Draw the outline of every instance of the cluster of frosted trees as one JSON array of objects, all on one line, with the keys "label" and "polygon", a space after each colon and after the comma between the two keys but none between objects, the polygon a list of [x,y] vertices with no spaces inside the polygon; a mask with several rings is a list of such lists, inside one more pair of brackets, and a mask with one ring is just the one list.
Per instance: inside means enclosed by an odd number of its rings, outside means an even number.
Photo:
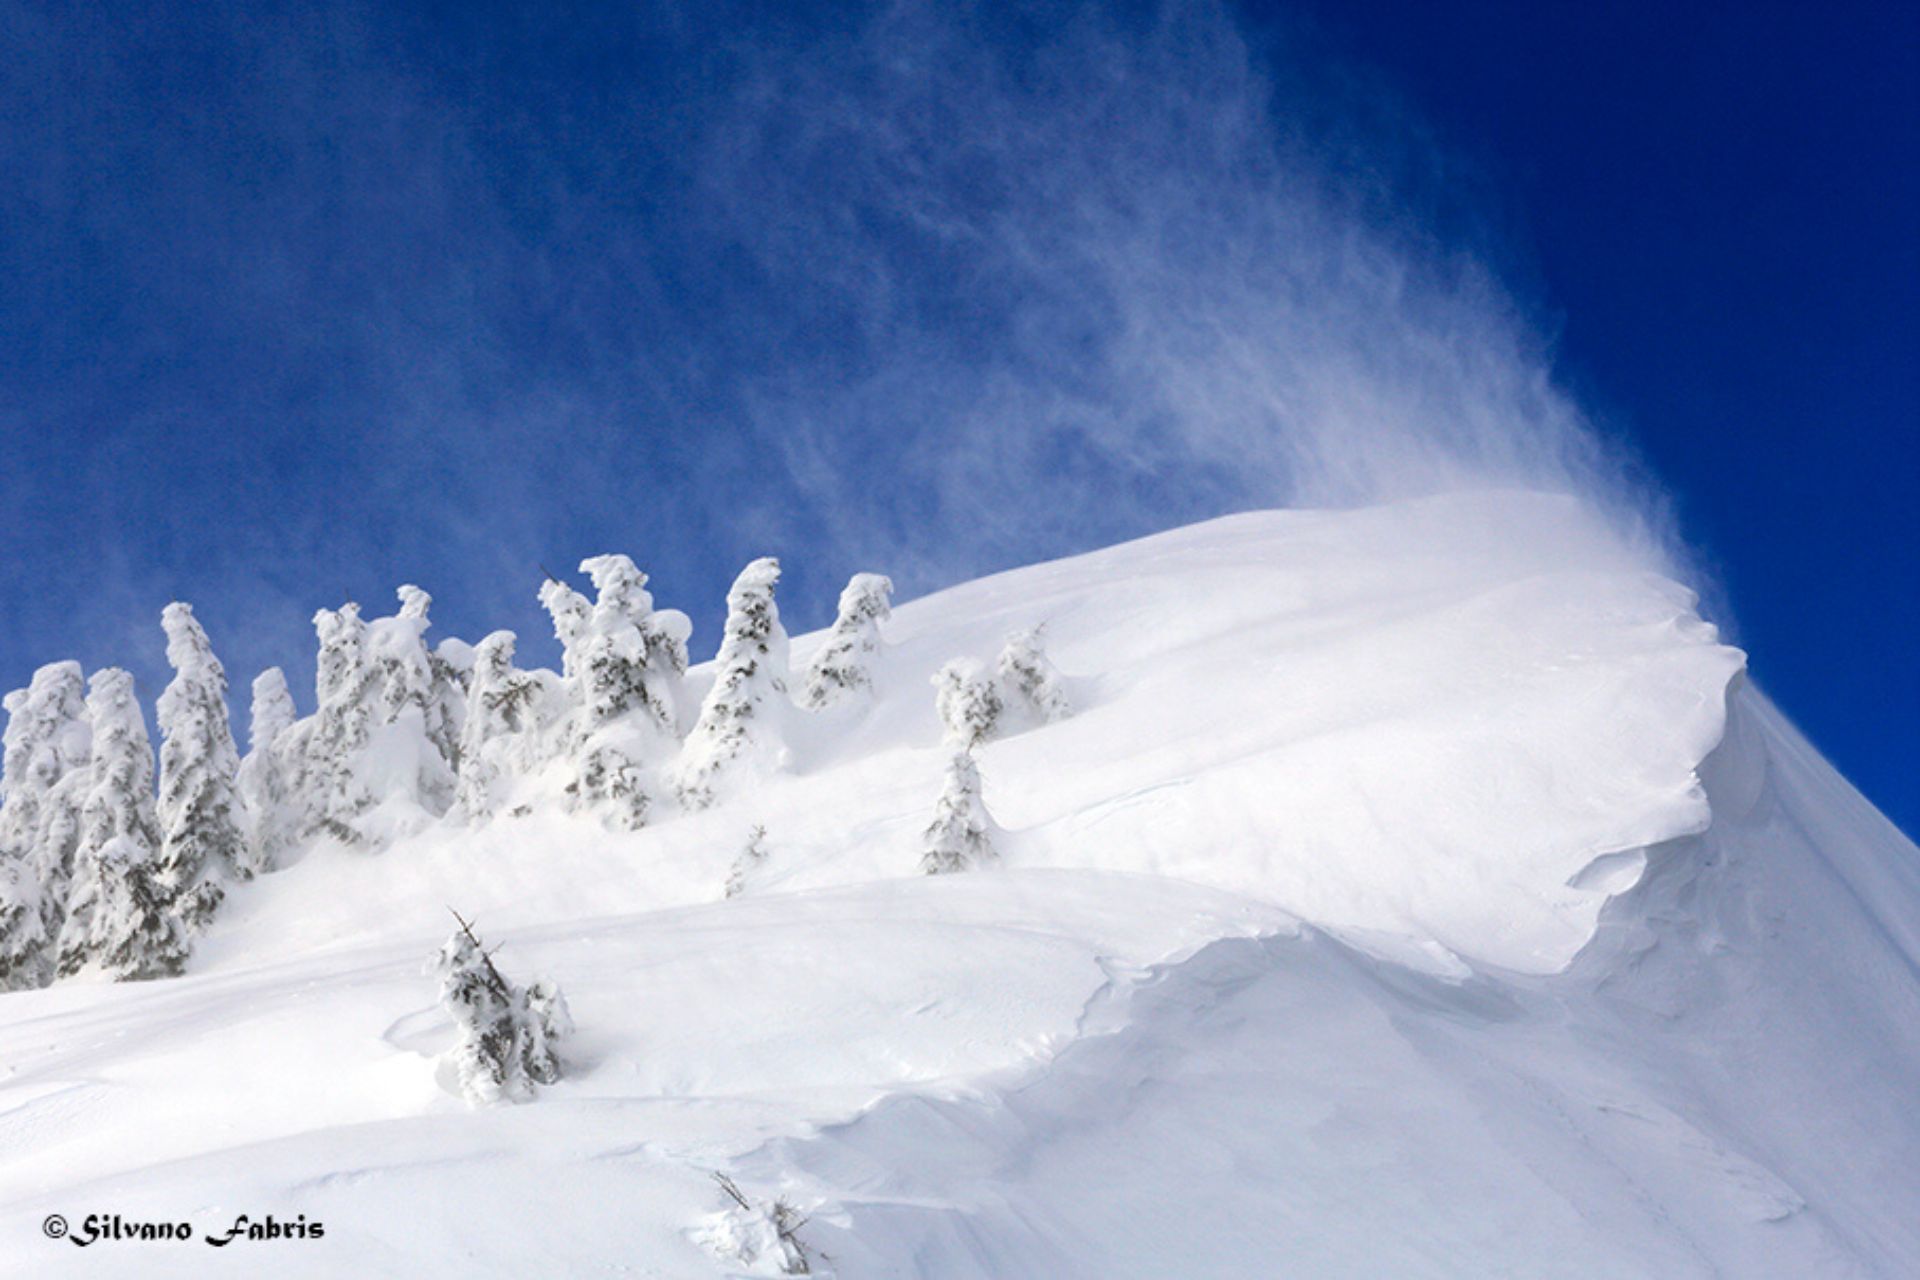
[{"label": "cluster of frosted trees", "polygon": [[[253,682],[248,752],[240,755],[229,732],[226,675],[190,607],[173,603],[162,614],[173,677],[158,701],[159,770],[130,674],[110,667],[86,678],[72,661],[41,667],[28,688],[7,695],[4,766],[0,768],[0,990],[35,986],[88,969],[125,979],[176,974],[233,885],[283,865],[293,852],[322,838],[348,845],[380,846],[438,819],[475,825],[553,796],[619,830],[641,828],[661,805],[700,811],[784,762],[786,716],[822,712],[870,694],[892,587],[883,575],[857,574],[843,591],[834,625],[805,671],[792,672],[775,598],[780,566],[771,557],[748,564],[733,585],[712,684],[697,708],[686,705],[688,618],[653,606],[645,575],[625,556],[608,554],[581,563],[594,598],[550,578],[539,593],[562,649],[561,672],[516,668],[514,633],[499,630],[472,646],[451,638],[428,647],[430,596],[403,585],[395,615],[367,622],[355,603],[317,613],[316,709],[300,717],[282,672],[271,668]],[[935,678],[937,703],[954,755],[924,843],[923,871],[957,871],[995,856],[973,751],[1015,714],[1048,721],[1066,713],[1066,699],[1035,630],[1009,640],[993,673],[971,659],[952,663]],[[758,830],[727,889],[734,894],[767,851]]]},{"label": "cluster of frosted trees", "polygon": [[251,877],[260,867],[242,833],[235,789],[239,763],[228,726],[225,676],[189,606],[174,603],[162,614],[173,677],[158,701],[161,752],[156,796],[153,748],[129,672],[109,667],[84,680],[78,663],[55,663],[37,670],[29,687],[6,695],[7,724],[0,773],[0,986],[34,986],[94,966],[120,977],[143,978],[180,972],[192,941],[222,903],[228,884]]}]

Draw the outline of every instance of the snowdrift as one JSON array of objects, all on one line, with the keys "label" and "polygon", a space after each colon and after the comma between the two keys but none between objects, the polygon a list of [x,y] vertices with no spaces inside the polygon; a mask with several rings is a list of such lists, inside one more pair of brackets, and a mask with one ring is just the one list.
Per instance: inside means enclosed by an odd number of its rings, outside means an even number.
[{"label": "snowdrift", "polygon": [[[436,825],[374,853],[325,847],[237,892],[181,980],[69,984],[0,998],[0,1267],[21,1274],[498,1274],[780,1275],[799,1265],[772,1225],[781,1200],[814,1275],[865,1276],[1776,1276],[1920,1274],[1920,1125],[1908,1104],[1920,1067],[1920,853],[1804,743],[1675,585],[1569,498],[1494,492],[1361,511],[1252,513],[960,586],[895,611],[871,701],[794,717],[786,769],[747,795],[623,834],[549,809],[471,829]],[[451,1093],[437,1060],[454,1034],[422,970],[450,927],[449,906],[478,921],[506,969],[559,981],[578,1023],[566,1078],[529,1104],[472,1109]],[[977,754],[1001,865],[950,877],[913,874],[946,760],[928,678],[952,657],[990,658],[1010,632],[1042,623],[1076,713],[990,741]],[[88,1215],[192,1224],[190,1241],[53,1240],[42,1231],[56,1212],[79,1237]],[[240,1216],[324,1224],[324,1236],[208,1244]],[[769,853],[739,897],[721,900],[730,866],[754,825]]]}]

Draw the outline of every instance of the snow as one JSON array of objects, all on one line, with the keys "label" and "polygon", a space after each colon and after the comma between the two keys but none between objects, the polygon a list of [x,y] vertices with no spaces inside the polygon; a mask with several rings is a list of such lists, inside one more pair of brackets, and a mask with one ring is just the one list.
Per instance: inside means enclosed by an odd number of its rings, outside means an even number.
[{"label": "snow", "polygon": [[[1694,610],[1695,601],[1572,499],[1514,492],[1461,495],[1362,511],[1247,513],[900,604],[882,627],[873,698],[788,717],[787,767],[702,813],[672,811],[629,833],[552,806],[478,827],[438,823],[377,852],[324,845],[233,893],[183,978],[134,985],[78,981],[0,998],[0,1273],[781,1275],[772,1205],[792,1204],[816,1274],[866,1276],[1895,1276],[1919,1274],[1920,853],[1808,747]],[[474,921],[506,972],[556,981],[574,1015],[564,1077],[524,1105],[467,1106],[440,1065],[456,1034],[425,968],[453,925],[449,907]],[[1000,861],[959,875],[918,875],[921,840],[950,760],[929,679],[952,659],[992,660],[1011,635],[1041,625],[1073,715],[998,735],[975,749]],[[321,1239],[68,1244],[40,1234],[53,1213],[177,1221],[223,1235],[238,1214],[325,1223]],[[728,872],[758,825],[767,849],[739,897],[723,898]],[[795,672],[826,640],[794,638]]]}]

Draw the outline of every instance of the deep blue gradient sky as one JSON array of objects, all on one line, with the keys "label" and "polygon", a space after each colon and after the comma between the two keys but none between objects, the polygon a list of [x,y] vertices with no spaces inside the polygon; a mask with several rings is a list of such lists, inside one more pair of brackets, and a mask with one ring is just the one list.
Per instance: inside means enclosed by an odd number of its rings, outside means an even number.
[{"label": "deep blue gradient sky", "polygon": [[1863,790],[1909,830],[1920,829],[1916,571],[1916,35],[1912,6],[1745,6],[1312,3],[1283,7],[892,4],[882,7],[0,4],[0,688],[54,657],[131,666],[151,696],[164,676],[158,609],[172,597],[194,601],[240,687],[269,662],[311,680],[310,613],[352,597],[381,613],[402,580],[429,588],[442,634],[517,629],[528,661],[551,661],[539,568],[624,549],[653,574],[656,599],[695,616],[695,653],[711,651],[727,580],[752,555],[782,555],[790,624],[820,625],[849,571],[887,570],[906,592],[1246,506],[1384,498],[1459,482],[1572,484],[1624,509],[1659,508],[1633,482],[1650,470],[1762,681]]},{"label": "deep blue gradient sky", "polygon": [[1479,167],[1504,212],[1505,244],[1559,319],[1558,369],[1588,409],[1630,435],[1676,500],[1680,524],[1730,602],[1734,637],[1750,650],[1754,674],[1855,783],[1910,834],[1920,825],[1920,498],[1920,6],[1904,3],[1703,5],[1474,3],[1434,5],[1345,0],[1312,6],[1341,48],[1412,99],[1450,147]]}]

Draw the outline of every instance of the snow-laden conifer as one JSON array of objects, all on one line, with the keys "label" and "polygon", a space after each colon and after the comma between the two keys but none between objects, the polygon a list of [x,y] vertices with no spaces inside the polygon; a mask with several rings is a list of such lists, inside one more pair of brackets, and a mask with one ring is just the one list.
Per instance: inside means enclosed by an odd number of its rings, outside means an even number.
[{"label": "snow-laden conifer", "polygon": [[949,743],[964,750],[973,748],[990,738],[998,725],[1003,708],[1002,700],[995,682],[980,662],[971,658],[958,658],[946,664],[933,678],[936,695],[936,706]]},{"label": "snow-laden conifer", "polygon": [[750,829],[748,838],[729,871],[724,891],[724,897],[729,899],[740,895],[748,883],[765,864],[769,856],[766,841],[767,832],[765,826],[757,824]]},{"label": "snow-laden conifer", "polygon": [[8,780],[5,809],[0,809],[0,847],[22,849],[33,866],[34,874],[51,898],[63,901],[77,835],[77,810],[82,800],[91,756],[91,728],[86,699],[86,684],[78,662],[64,661],[37,668],[27,689],[11,698],[17,710],[10,715],[6,764],[0,766]]},{"label": "snow-laden conifer", "polygon": [[0,991],[23,989],[45,985],[51,974],[48,940],[43,921],[40,887],[26,858],[0,853]]},{"label": "snow-laden conifer", "polygon": [[571,686],[577,684],[584,657],[584,644],[593,610],[592,603],[585,596],[557,578],[547,577],[539,590],[539,600],[552,619],[555,636],[562,648],[562,676]]},{"label": "snow-laden conifer", "polygon": [[1044,623],[1010,635],[998,658],[997,669],[1001,684],[1011,699],[1044,722],[1050,723],[1066,717],[1071,709],[1060,674],[1046,655],[1044,647]]},{"label": "snow-laden conifer", "polygon": [[27,690],[14,690],[0,700],[7,716],[0,763],[0,991],[44,985],[50,970],[41,906],[41,888],[33,861],[33,845],[26,833],[37,829],[39,797],[29,789],[31,749]]},{"label": "snow-laden conifer", "polygon": [[[449,787],[454,772],[465,699],[452,693],[464,694],[463,671],[439,649],[429,650],[424,641],[424,632],[430,627],[429,612],[433,597],[419,587],[407,583],[396,590],[402,605],[397,620],[412,624],[418,645],[395,654],[391,674],[383,672],[383,708],[387,722],[397,719],[402,708],[411,705],[419,708],[427,735],[445,765],[445,785]],[[377,662],[382,655],[376,637],[369,640]]]},{"label": "snow-laden conifer", "polygon": [[667,758],[677,742],[679,686],[686,667],[685,641],[691,625],[676,611],[654,611],[645,576],[625,555],[604,555],[581,561],[580,569],[593,581],[597,596],[572,645],[577,708],[569,742],[577,770],[567,792],[576,804],[597,808],[606,822],[617,829],[636,829],[644,824],[652,802],[647,781],[649,763]]},{"label": "snow-laden conifer", "polygon": [[666,740],[674,735],[674,686],[687,666],[683,636],[657,622],[645,575],[625,555],[603,555],[580,561],[580,571],[593,581],[593,608],[582,643],[582,697],[588,734],[635,710]]},{"label": "snow-laden conifer", "polygon": [[152,748],[130,673],[110,668],[92,676],[86,703],[93,730],[93,749],[68,913],[59,938],[59,970],[64,976],[93,965],[123,980],[178,974],[189,947],[186,932],[172,911],[171,894],[159,866],[159,835],[154,809]]},{"label": "snow-laden conifer", "polygon": [[275,870],[298,835],[298,817],[291,808],[294,763],[289,758],[290,733],[298,714],[283,671],[276,666],[263,672],[252,682],[249,727],[249,750],[240,763],[235,786],[251,868],[256,872]]},{"label": "snow-laden conifer", "polygon": [[409,583],[397,589],[401,607],[395,616],[378,619],[366,627],[366,651],[373,694],[373,713],[366,747],[379,761],[375,778],[362,777],[377,800],[396,795],[436,816],[446,811],[453,801],[457,748],[440,693],[435,686],[435,667],[423,635],[429,628],[430,594]]},{"label": "snow-laden conifer", "polygon": [[39,884],[44,937],[47,941],[49,963],[53,960],[53,949],[63,928],[71,894],[71,884],[81,839],[83,809],[90,787],[90,759],[66,771],[47,796],[42,809],[35,874]]},{"label": "snow-laden conifer", "polygon": [[360,765],[374,725],[377,687],[368,654],[368,634],[357,604],[347,603],[337,610],[318,610],[313,619],[319,646],[316,668],[316,712],[293,729],[298,765],[295,789],[302,838],[323,834],[346,843],[358,843],[362,837],[356,822],[373,804],[373,798],[360,774]]},{"label": "snow-laden conifer", "polygon": [[91,752],[91,731],[84,698],[84,683],[78,663],[59,662],[37,669],[27,689],[7,693],[3,703],[8,717],[0,757],[0,990],[44,985],[53,976],[58,935],[63,923]]},{"label": "snow-laden conifer", "polygon": [[585,744],[583,758],[578,762],[576,776],[566,789],[575,805],[591,808],[600,814],[603,824],[614,830],[637,830],[645,826],[652,807],[653,799],[646,769],[635,759],[639,754],[629,742],[601,741],[605,731]]},{"label": "snow-laden conifer", "polygon": [[460,639],[446,636],[431,651],[433,711],[429,714],[429,723],[436,742],[443,744],[450,769],[457,779],[473,661],[473,647]]},{"label": "snow-laden conifer", "polygon": [[455,806],[460,816],[475,823],[493,815],[510,774],[529,765],[532,748],[531,740],[539,729],[542,688],[537,676],[514,667],[515,634],[504,630],[487,635],[474,649]]},{"label": "snow-laden conifer", "polygon": [[436,958],[435,970],[440,979],[440,1000],[455,1022],[460,1037],[451,1054],[451,1065],[462,1094],[472,1103],[528,1099],[536,1086],[552,1084],[560,1078],[562,1066],[557,1046],[574,1029],[566,1002],[557,988],[543,981],[521,990],[503,976],[464,919]]},{"label": "snow-laden conifer", "polygon": [[992,842],[993,824],[982,800],[980,778],[976,764],[970,751],[954,751],[947,767],[943,789],[936,806],[934,819],[924,832],[921,870],[927,874],[943,874],[971,869],[992,861],[996,855]]},{"label": "snow-laden conifer", "polygon": [[778,767],[785,755],[782,709],[787,706],[788,640],[779,618],[773,592],[781,574],[777,559],[768,557],[751,562],[736,579],[728,595],[728,617],[716,662],[715,683],[703,702],[696,725],[683,746],[675,777],[676,791],[683,806],[697,810],[713,804],[725,777],[741,772]]},{"label": "snow-laden conifer", "polygon": [[808,667],[802,702],[810,710],[822,710],[856,694],[870,692],[873,685],[872,667],[881,647],[879,623],[890,616],[891,579],[879,574],[860,573],[853,576],[839,598],[836,619],[822,647]]},{"label": "snow-laden conifer", "polygon": [[223,899],[225,881],[249,878],[256,868],[240,832],[234,786],[239,761],[228,721],[226,675],[189,605],[175,601],[163,610],[162,625],[167,637],[166,654],[175,674],[157,701],[158,723],[162,737],[157,815],[161,836],[159,881],[171,900],[173,911],[190,934],[207,924]]},{"label": "snow-laden conifer", "polygon": [[271,746],[297,721],[297,707],[284,673],[279,667],[271,667],[259,674],[252,683],[249,717],[249,757]]}]

